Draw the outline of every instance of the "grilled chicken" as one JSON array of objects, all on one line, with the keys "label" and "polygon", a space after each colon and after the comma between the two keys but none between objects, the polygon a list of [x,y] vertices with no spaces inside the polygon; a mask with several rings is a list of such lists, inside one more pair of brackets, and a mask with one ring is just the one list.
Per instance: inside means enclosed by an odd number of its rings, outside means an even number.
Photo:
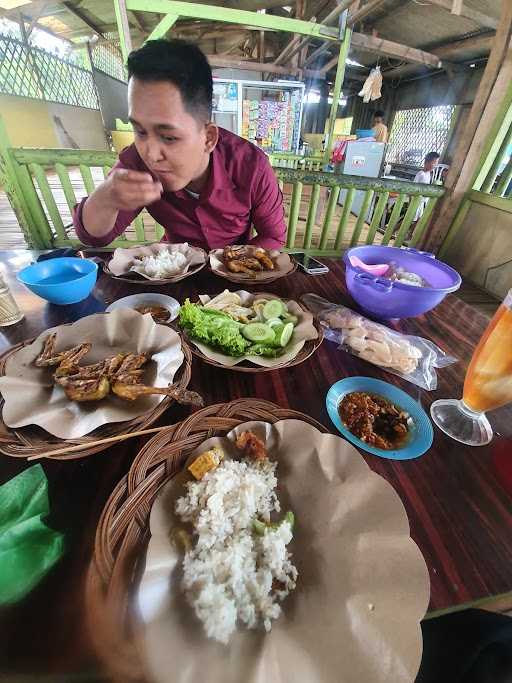
[{"label": "grilled chicken", "polygon": [[92,344],[88,343],[83,343],[68,350],[56,353],[55,349],[56,333],[52,333],[46,340],[42,352],[35,361],[36,367],[47,367],[64,364],[67,365],[76,364],[92,349]]},{"label": "grilled chicken", "polygon": [[102,376],[100,378],[90,379],[75,379],[68,377],[55,378],[56,383],[62,386],[66,395],[70,400],[78,402],[93,401],[97,401],[106,397],[110,390],[110,383],[106,377]]},{"label": "grilled chicken", "polygon": [[261,248],[256,248],[252,246],[243,246],[229,246],[224,248],[223,253],[223,260],[226,267],[229,271],[236,273],[244,273],[256,278],[256,273],[265,270],[274,270],[274,264],[267,251]]},{"label": "grilled chicken", "polygon": [[83,366],[78,365],[79,360],[91,349],[92,344],[84,343],[60,354],[55,354],[55,333],[46,339],[42,353],[34,362],[40,367],[58,366],[53,375],[55,383],[62,387],[69,400],[81,402],[101,400],[111,392],[122,399],[132,401],[144,395],[165,395],[175,398],[178,402],[202,407],[204,403],[199,394],[174,387],[162,388],[142,385],[143,367],[149,359],[146,353],[120,353],[94,364]]}]

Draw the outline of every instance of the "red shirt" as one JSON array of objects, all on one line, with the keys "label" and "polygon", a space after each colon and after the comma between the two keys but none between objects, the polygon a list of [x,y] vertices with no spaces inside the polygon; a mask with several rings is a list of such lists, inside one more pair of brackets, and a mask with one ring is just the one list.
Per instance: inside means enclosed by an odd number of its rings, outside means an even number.
[{"label": "red shirt", "polygon": [[[175,243],[186,242],[208,250],[238,243],[243,244],[249,243],[268,248],[279,248],[284,244],[286,232],[282,196],[275,176],[266,154],[254,145],[229,131],[219,128],[219,141],[211,154],[209,180],[197,199],[184,190],[176,192],[164,192],[161,199],[146,207],[151,216],[166,229],[164,241]],[[78,238],[85,244],[100,247],[108,245],[122,233],[144,207],[134,211],[120,211],[113,229],[103,237],[95,237],[89,234],[82,223],[82,210],[86,197],[75,208],[73,219]],[[118,161],[114,167],[149,172],[133,144],[121,152]],[[251,226],[254,226],[257,236],[251,239]]]}]

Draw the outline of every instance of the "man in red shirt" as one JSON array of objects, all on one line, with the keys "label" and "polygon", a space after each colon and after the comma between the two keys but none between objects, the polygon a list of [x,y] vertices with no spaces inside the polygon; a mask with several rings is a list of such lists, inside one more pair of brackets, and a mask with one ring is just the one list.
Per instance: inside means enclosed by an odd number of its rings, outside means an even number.
[{"label": "man in red shirt", "polygon": [[[195,46],[180,40],[154,40],[128,56],[129,83],[128,88],[129,117],[134,129],[135,143],[123,150],[109,177],[75,208],[74,222],[78,238],[87,245],[106,246],[123,232],[144,207],[165,229],[165,240],[176,243],[185,241],[205,249],[220,248],[230,244],[249,243],[268,248],[279,248],[284,244],[286,231],[282,195],[266,154],[254,145],[211,122],[213,85],[211,69],[203,53]],[[253,226],[257,236],[252,237]]]}]

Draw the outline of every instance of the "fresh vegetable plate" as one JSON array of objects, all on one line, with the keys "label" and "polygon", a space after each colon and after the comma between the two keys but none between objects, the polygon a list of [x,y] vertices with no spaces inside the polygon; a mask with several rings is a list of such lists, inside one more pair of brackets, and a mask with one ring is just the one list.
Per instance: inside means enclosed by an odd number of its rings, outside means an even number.
[{"label": "fresh vegetable plate", "polygon": [[255,372],[291,366],[303,361],[315,351],[322,339],[321,328],[315,323],[312,314],[295,301],[280,298],[272,294],[253,294],[244,291],[232,292],[226,290],[217,296],[201,295],[198,302],[192,303],[187,299],[182,305],[178,324],[192,345],[193,353],[211,364],[240,371]]}]

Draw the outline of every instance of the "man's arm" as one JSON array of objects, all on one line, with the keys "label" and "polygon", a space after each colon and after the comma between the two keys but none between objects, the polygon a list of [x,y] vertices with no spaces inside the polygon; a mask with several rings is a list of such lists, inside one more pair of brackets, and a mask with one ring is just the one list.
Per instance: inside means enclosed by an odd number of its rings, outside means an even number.
[{"label": "man's arm", "polygon": [[106,246],[122,233],[144,207],[160,199],[163,190],[161,184],[155,181],[149,173],[124,168],[118,162],[105,181],[99,185],[93,193],[76,207],[73,216],[73,220],[78,237],[83,242],[92,246]]},{"label": "man's arm", "polygon": [[284,215],[283,198],[274,172],[268,160],[263,158],[257,170],[258,176],[253,194],[253,204],[251,208],[251,220],[258,235],[248,243],[268,249],[279,249],[285,244],[286,230]]}]

